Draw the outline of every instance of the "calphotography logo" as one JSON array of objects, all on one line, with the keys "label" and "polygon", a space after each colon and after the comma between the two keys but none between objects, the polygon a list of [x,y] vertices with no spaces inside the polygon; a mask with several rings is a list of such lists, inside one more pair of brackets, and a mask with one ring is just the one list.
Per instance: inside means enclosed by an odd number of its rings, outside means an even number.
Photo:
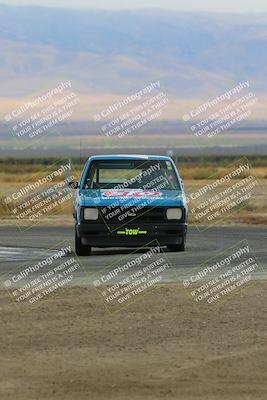
[{"label": "calphotography logo", "polygon": [[55,87],[44,93],[37,95],[32,95],[30,99],[16,109],[14,109],[7,114],[4,119],[7,124],[12,135],[16,140],[19,146],[31,147],[37,140],[43,139],[43,136],[51,132],[55,133],[55,129],[61,124],[65,122],[72,117],[80,101],[79,97],[72,91],[72,81],[66,81],[60,83]]},{"label": "calphotography logo", "polygon": [[247,158],[244,157],[234,164],[227,166],[224,173],[219,177],[211,176],[208,183],[191,192],[188,196],[188,203],[190,206],[190,211],[195,224],[199,230],[204,230],[224,220],[238,209],[244,208],[250,203],[254,201],[255,193],[263,193],[263,189],[257,177],[253,175],[253,169]]},{"label": "calphotography logo", "polygon": [[183,280],[183,285],[188,291],[194,302],[205,310],[205,306],[214,305],[219,303],[239,293],[241,289],[244,290],[248,285],[253,283],[253,278],[260,272],[266,273],[256,258],[255,254],[247,242],[243,241],[236,244],[235,246],[225,250],[223,254],[209,260],[192,274]]},{"label": "calphotography logo", "polygon": [[101,127],[101,133],[110,138],[112,137],[123,138],[130,134],[136,133],[141,129],[142,129],[148,124],[163,117],[163,113],[169,101],[166,93],[162,90],[160,81],[156,81],[149,84],[137,92],[120,100],[104,109],[99,113],[94,116],[94,120],[99,123],[99,122],[104,120],[105,122]]},{"label": "calphotography logo", "polygon": [[26,230],[42,221],[46,217],[58,212],[68,206],[73,197],[73,191],[69,188],[69,184],[75,179],[70,161],[61,160],[54,164],[37,175],[32,176],[26,184],[15,191],[6,193],[3,200],[12,217],[12,221],[18,226],[20,230]]},{"label": "calphotography logo", "polygon": [[[109,313],[112,313],[120,311],[127,306],[136,301],[147,292],[153,289],[159,288],[159,284],[163,281],[166,274],[173,275],[172,267],[156,241],[146,243],[145,248],[140,248],[141,254],[137,250],[122,258],[115,264],[108,266],[104,271],[99,271],[97,276],[94,279],[94,286],[103,302],[104,306]],[[136,234],[132,231],[125,229],[125,234]]]},{"label": "calphotography logo", "polygon": [[253,110],[257,104],[258,99],[254,93],[250,89],[250,82],[248,81],[240,82],[234,87],[228,91],[200,105],[196,108],[191,110],[190,113],[183,116],[183,120],[187,123],[194,123],[189,127],[199,145],[206,143],[208,139],[213,139],[227,131],[232,130],[239,124],[252,117]]}]

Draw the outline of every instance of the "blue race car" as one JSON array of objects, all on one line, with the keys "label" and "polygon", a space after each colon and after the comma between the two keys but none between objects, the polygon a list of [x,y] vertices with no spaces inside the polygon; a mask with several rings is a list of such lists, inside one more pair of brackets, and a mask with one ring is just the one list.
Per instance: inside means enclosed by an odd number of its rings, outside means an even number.
[{"label": "blue race car", "polygon": [[79,182],[70,182],[69,187],[77,189],[74,203],[75,235],[75,245],[77,255],[82,256],[90,255],[92,247],[142,247],[156,239],[161,246],[167,246],[170,251],[184,251],[185,247],[187,228],[188,212],[182,180],[172,159],[166,156],[116,155],[94,156],[88,159]]}]

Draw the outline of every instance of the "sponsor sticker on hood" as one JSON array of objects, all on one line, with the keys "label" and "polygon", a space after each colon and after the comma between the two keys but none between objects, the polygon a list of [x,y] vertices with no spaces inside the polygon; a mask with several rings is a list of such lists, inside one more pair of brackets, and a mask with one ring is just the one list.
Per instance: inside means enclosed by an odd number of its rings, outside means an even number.
[{"label": "sponsor sticker on hood", "polygon": [[162,192],[158,191],[154,191],[136,190],[118,190],[114,189],[116,190],[111,190],[103,192],[102,195],[103,198],[116,198],[120,197],[129,198],[133,197],[136,198],[148,198],[146,197],[153,198],[158,198],[162,196]]}]

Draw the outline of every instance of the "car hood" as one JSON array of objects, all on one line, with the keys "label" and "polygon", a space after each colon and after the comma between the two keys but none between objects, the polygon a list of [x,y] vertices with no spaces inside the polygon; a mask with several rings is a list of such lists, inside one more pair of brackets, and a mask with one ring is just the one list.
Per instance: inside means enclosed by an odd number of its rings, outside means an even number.
[{"label": "car hood", "polygon": [[81,206],[88,206],[86,207],[95,206],[134,206],[138,205],[149,206],[185,206],[185,198],[184,193],[180,190],[160,190],[156,192],[150,191],[146,191],[138,189],[124,190],[91,189],[84,189],[79,192]]}]

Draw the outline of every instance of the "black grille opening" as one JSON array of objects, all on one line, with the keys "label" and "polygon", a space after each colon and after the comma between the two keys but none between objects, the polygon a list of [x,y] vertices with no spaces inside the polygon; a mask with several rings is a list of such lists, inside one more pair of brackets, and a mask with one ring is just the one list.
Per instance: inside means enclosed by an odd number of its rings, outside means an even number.
[{"label": "black grille opening", "polygon": [[109,209],[106,207],[100,207],[99,210],[100,214],[99,219],[108,224],[112,224],[125,223],[132,221],[140,222],[145,223],[161,223],[166,221],[166,209],[168,208],[162,207],[139,207],[141,208],[133,207],[114,207]]}]

